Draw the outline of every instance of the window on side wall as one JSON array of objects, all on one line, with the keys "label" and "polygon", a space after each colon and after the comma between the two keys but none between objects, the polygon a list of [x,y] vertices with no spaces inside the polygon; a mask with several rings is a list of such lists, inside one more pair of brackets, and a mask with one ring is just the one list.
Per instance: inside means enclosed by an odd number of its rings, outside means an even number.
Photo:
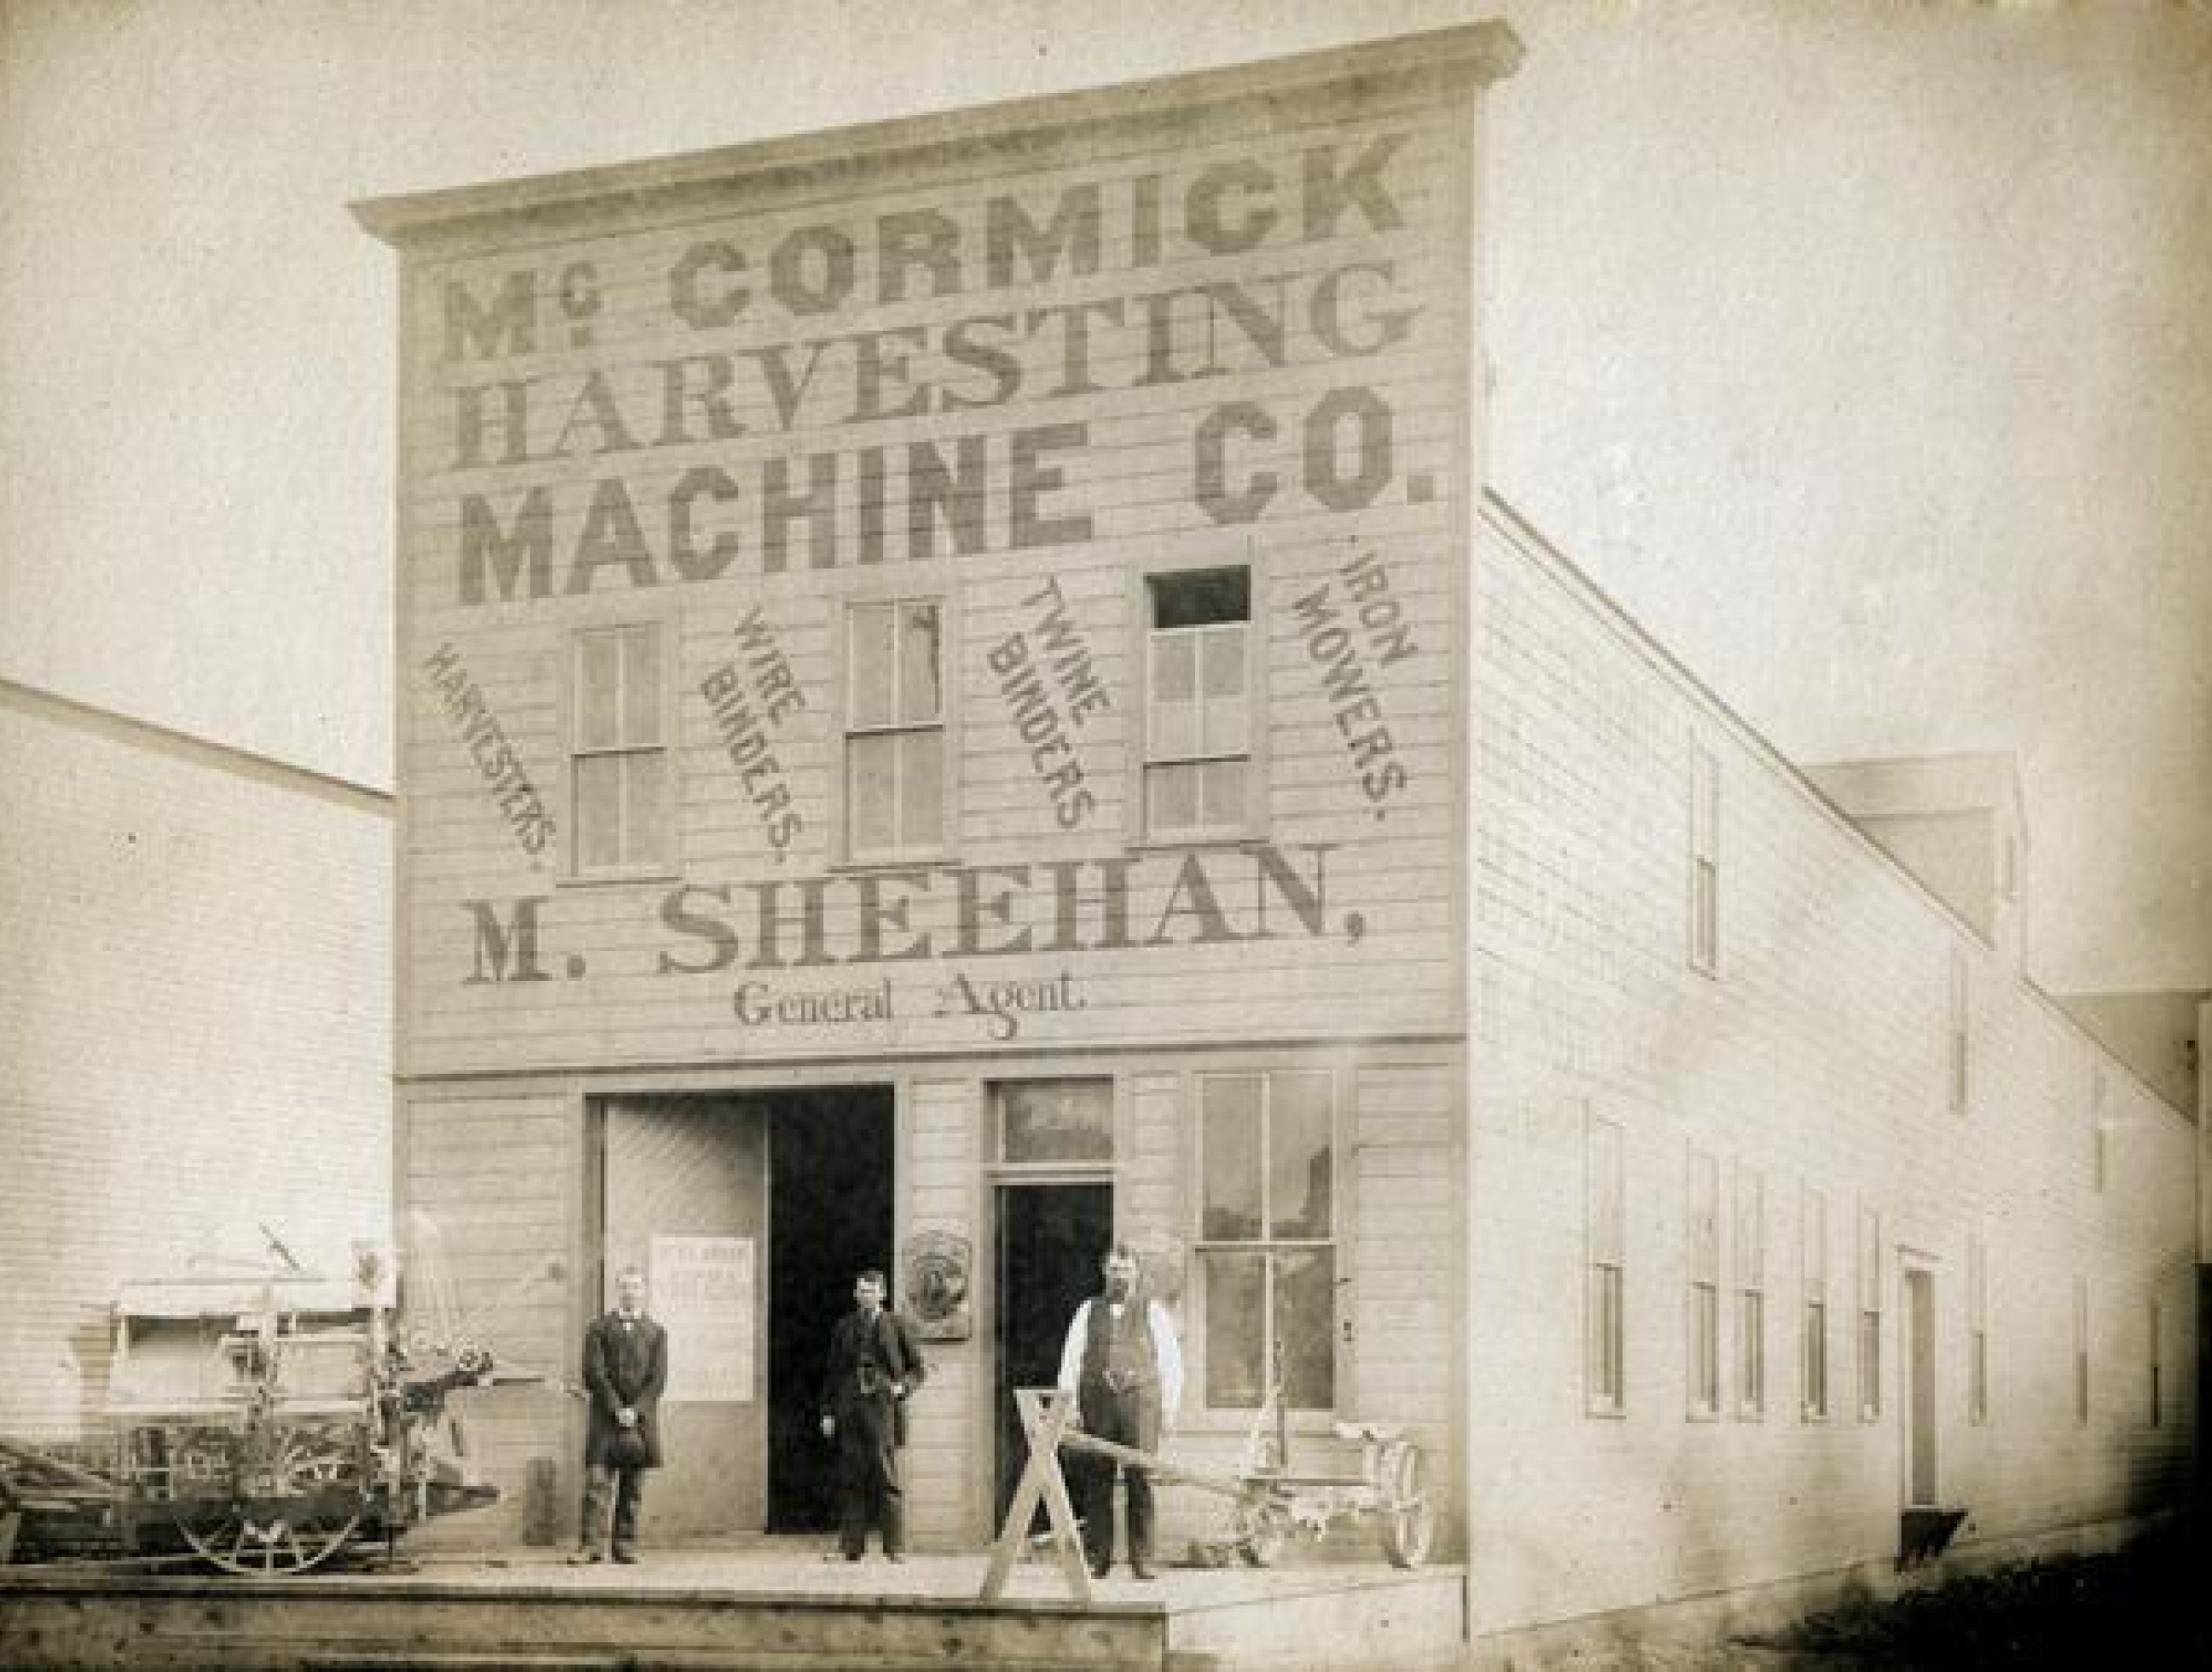
[{"label": "window on side wall", "polygon": [[1806,1190],[1802,1201],[1802,1300],[1801,1330],[1801,1413],[1807,1421],[1825,1420],[1828,1410],[1827,1245],[1826,1202],[1820,1191]]},{"label": "window on side wall", "polygon": [[1738,1163],[1735,1170],[1735,1280],[1737,1288],[1736,1346],[1736,1411],[1741,1417],[1762,1417],[1765,1407],[1764,1180],[1758,1169]]},{"label": "window on side wall", "polygon": [[2089,1346],[2088,1289],[2087,1277],[2077,1277],[2075,1283],[2074,1329],[2075,1415],[2077,1425],[2086,1426],[2089,1422],[2091,1382]]},{"label": "window on side wall", "polygon": [[1692,1418],[1713,1418],[1720,1408],[1718,1169],[1713,1156],[1693,1149],[1689,1154],[1687,1185],[1689,1278],[1687,1292],[1688,1412]]},{"label": "window on side wall", "polygon": [[1879,1215],[1863,1205],[1859,1213],[1857,1252],[1858,1312],[1858,1413],[1863,1421],[1878,1419],[1881,1402],[1881,1306],[1882,1282]]},{"label": "window on side wall", "polygon": [[1720,785],[1717,760],[1703,746],[1692,744],[1688,955],[1691,967],[1707,975],[1717,974],[1719,920],[1719,867]]},{"label": "window on side wall", "polygon": [[1261,1404],[1279,1370],[1286,1409],[1328,1410],[1335,1406],[1335,1159],[1334,1078],[1327,1070],[1206,1074],[1198,1077],[1200,1170],[1198,1256],[1204,1282],[1204,1385],[1208,1408],[1247,1410]]},{"label": "window on side wall", "polygon": [[1971,1235],[1968,1257],[1968,1335],[1969,1338],[1968,1399],[1970,1421],[1978,1425],[1986,1422],[1989,1405],[1986,1246],[1978,1231]]},{"label": "window on side wall", "polygon": [[1250,569],[1237,566],[1155,574],[1147,579],[1146,706],[1143,773],[1143,824],[1146,838],[1170,839],[1241,835],[1249,831],[1255,786],[1251,746],[1253,690]]},{"label": "window on side wall", "polygon": [[1618,1415],[1625,1408],[1624,1312],[1625,1244],[1622,1132],[1618,1124],[1585,1114],[1585,1235],[1587,1253],[1584,1304],[1586,1408],[1591,1415]]},{"label": "window on side wall", "polygon": [[672,861],[672,796],[661,628],[656,622],[579,629],[571,640],[569,684],[570,867],[576,877],[611,876],[665,870]]},{"label": "window on side wall", "polygon": [[845,669],[845,813],[847,858],[859,863],[939,851],[945,843],[946,751],[943,676],[943,611],[938,599],[904,599],[854,604],[848,614]]}]

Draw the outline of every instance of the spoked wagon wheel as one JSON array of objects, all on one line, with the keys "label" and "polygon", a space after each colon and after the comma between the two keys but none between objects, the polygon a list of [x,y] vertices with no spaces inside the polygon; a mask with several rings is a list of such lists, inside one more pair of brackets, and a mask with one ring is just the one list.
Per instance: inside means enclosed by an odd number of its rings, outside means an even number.
[{"label": "spoked wagon wheel", "polygon": [[1417,1445],[1401,1440],[1389,1446],[1377,1470],[1382,1499],[1380,1508],[1380,1533],[1385,1554],[1395,1566],[1408,1568],[1419,1566],[1427,1558],[1434,1541],[1436,1506],[1429,1491],[1424,1457]]},{"label": "spoked wagon wheel", "polygon": [[264,1457],[239,1468],[228,1499],[205,1497],[177,1506],[176,1524],[196,1552],[222,1570],[252,1576],[276,1576],[307,1571],[329,1560],[346,1546],[362,1520],[358,1463],[349,1441],[343,1434],[290,1427],[276,1436]]},{"label": "spoked wagon wheel", "polygon": [[263,1519],[249,1507],[231,1506],[213,1516],[191,1520],[180,1515],[178,1525],[200,1556],[225,1571],[252,1576],[276,1576],[307,1571],[328,1560],[347,1544],[361,1518],[358,1512],[340,1519],[327,1515],[281,1511]]}]

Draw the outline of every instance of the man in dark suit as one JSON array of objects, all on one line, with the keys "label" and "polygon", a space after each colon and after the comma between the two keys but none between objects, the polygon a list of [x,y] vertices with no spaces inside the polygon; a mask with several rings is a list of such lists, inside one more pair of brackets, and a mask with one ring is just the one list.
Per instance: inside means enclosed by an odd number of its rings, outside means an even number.
[{"label": "man in dark suit", "polygon": [[903,1560],[904,1533],[903,1498],[898,1452],[907,1439],[904,1402],[927,1372],[912,1328],[903,1318],[883,1306],[887,1285],[880,1270],[870,1269],[860,1273],[854,1289],[855,1309],[839,1321],[833,1333],[820,1402],[822,1433],[837,1444],[841,1548],[824,1560],[860,1560],[871,1523],[879,1524],[884,1557],[892,1563]]},{"label": "man in dark suit", "polygon": [[585,1487],[579,1548],[569,1560],[575,1565],[601,1560],[607,1497],[613,1495],[611,1554],[617,1563],[637,1561],[636,1531],[645,1470],[661,1464],[657,1407],[667,1376],[667,1342],[665,1329],[645,1314],[646,1278],[633,1266],[618,1275],[617,1308],[589,1324],[584,1339],[583,1378],[588,1396]]}]

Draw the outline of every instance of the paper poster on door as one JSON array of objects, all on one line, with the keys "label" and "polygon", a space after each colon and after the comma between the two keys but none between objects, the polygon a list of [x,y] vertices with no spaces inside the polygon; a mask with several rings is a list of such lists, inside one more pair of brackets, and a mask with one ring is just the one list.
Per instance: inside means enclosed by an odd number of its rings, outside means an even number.
[{"label": "paper poster on door", "polygon": [[669,1334],[669,1376],[664,1396],[670,1402],[749,1402],[754,1398],[756,1317],[755,1244],[750,1238],[686,1235],[653,1237],[650,1246],[652,1308]]}]

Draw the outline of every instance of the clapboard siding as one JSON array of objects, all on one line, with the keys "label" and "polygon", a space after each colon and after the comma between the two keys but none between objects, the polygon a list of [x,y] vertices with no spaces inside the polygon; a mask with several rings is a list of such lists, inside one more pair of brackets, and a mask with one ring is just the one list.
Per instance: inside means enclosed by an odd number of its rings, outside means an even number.
[{"label": "clapboard siding", "polygon": [[[404,1173],[398,1183],[403,1236],[430,1240],[434,1269],[472,1330],[504,1366],[540,1374],[542,1383],[470,1390],[453,1407],[465,1422],[472,1460],[502,1494],[490,1507],[428,1524],[418,1536],[434,1546],[519,1542],[523,1530],[529,1463],[540,1457],[554,1463],[561,1505],[572,1504],[580,1490],[581,1407],[568,1392],[579,1372],[572,1285],[583,1251],[575,1244],[582,1196],[583,1124],[574,1100],[557,1097],[419,1095],[403,1100],[400,1115]],[[441,1319],[410,1313],[411,1324],[434,1327]]]},{"label": "clapboard siding", "polygon": [[[472,243],[434,239],[411,260],[400,514],[410,666],[403,669],[407,1071],[419,1074],[979,1049],[1458,1033],[1462,995],[1451,900],[1459,876],[1455,672],[1464,578],[1454,546],[1467,514],[1467,94],[1452,88],[1359,86],[1278,106],[1236,105],[1109,128],[1103,151],[1060,135],[824,171],[753,176],[644,216],[618,198],[551,233],[526,221],[487,224]],[[828,877],[833,900],[860,887],[844,864],[844,619],[855,601],[937,598],[944,609],[949,823],[936,869],[885,942],[930,936],[930,957],[759,968],[751,885]],[[1139,839],[1147,572],[1219,562],[1252,566],[1256,839],[1309,880],[1327,846],[1324,915],[1308,926],[1277,896],[1258,938],[1252,862],[1233,847],[1147,847]],[[630,621],[659,625],[669,665],[670,857],[662,875],[628,884],[571,881],[564,839],[526,852],[462,735],[479,697],[556,826],[570,824],[564,680],[576,628]],[[905,539],[904,450],[985,437],[984,551],[911,559]],[[1389,410],[1389,481],[1363,509],[1329,509],[1305,489],[1305,412],[1335,390],[1366,391]],[[541,489],[555,530],[550,597],[463,600],[459,532],[471,497],[504,526]],[[1097,270],[1035,276],[1026,255],[994,287],[982,255],[994,202],[1010,196],[1035,223],[1095,186],[1103,209]],[[1056,752],[1034,758],[1039,718],[1006,690],[1012,643],[1041,652],[1044,612],[1060,603],[1105,702],[1078,718],[1050,675]],[[1024,552],[1008,549],[1009,436],[1074,422],[1083,445],[1044,456],[1061,477],[1040,513],[1091,519],[1091,538]],[[1194,432],[1206,414],[1234,401],[1266,410],[1273,434],[1231,431],[1228,468],[1238,486],[1266,470],[1280,486],[1261,521],[1218,524],[1195,500]],[[1052,949],[1054,862],[1125,864],[1133,946]],[[769,461],[805,489],[813,453],[835,456],[834,563],[813,567],[811,522],[790,524],[787,568],[768,569],[761,517]],[[634,587],[618,564],[579,593],[565,590],[576,533],[605,481],[619,481],[659,584]],[[854,291],[817,312],[795,312],[778,300],[774,252],[788,235],[826,226],[857,245]],[[667,496],[702,467],[726,472],[739,497],[699,502],[699,538],[736,533],[737,556],[716,579],[673,579]],[[957,228],[959,274],[941,290],[921,264],[888,297],[872,261],[883,220],[920,209]],[[484,308],[515,272],[530,273],[540,308],[534,337],[450,354],[443,317],[453,287]],[[813,997],[890,979],[892,1020],[742,1021],[738,996]],[[993,916],[1004,877],[981,878],[983,945],[1032,936],[1026,954],[960,955],[951,867],[1030,867],[1029,886]],[[1206,250],[1179,222],[1192,184],[1228,164],[1223,215],[1273,215],[1254,248]],[[739,251],[743,271],[706,263],[707,294],[746,286],[746,305],[726,321],[687,325],[673,310],[670,274],[690,251]],[[713,699],[734,677],[775,760],[773,809],[757,803]],[[1010,1036],[955,992],[954,980],[1069,984]],[[485,922],[506,930],[520,900],[533,900],[542,980],[492,979]],[[863,447],[887,459],[884,561],[860,561],[854,482]],[[684,904],[727,919],[743,949],[734,962],[696,974],[714,948],[662,916],[678,887],[732,892]],[[745,625],[761,623],[803,705],[766,721]],[[1156,251],[1133,241],[1132,181],[1157,175],[1164,227]],[[1090,807],[1063,827],[1042,771],[1073,764]],[[879,413],[854,422],[863,354],[890,360]],[[1237,941],[1194,945],[1207,906],[1186,891],[1212,886]],[[1360,773],[1387,757],[1406,782],[1370,803]],[[832,957],[854,952],[857,920],[832,905]],[[1067,308],[1091,324],[1082,373],[1070,361]],[[726,372],[716,434],[691,394]],[[1344,191],[1305,217],[1306,169]],[[1086,940],[1097,939],[1097,869],[1081,876]],[[526,409],[519,456],[510,448],[508,385]],[[1280,364],[1265,324],[1248,330],[1239,308],[1280,318]],[[1012,356],[1010,390],[969,345]],[[471,708],[456,718],[453,669],[465,670]],[[908,385],[944,392],[904,412]]]},{"label": "clapboard siding", "polygon": [[[972,1538],[981,1514],[971,1483],[986,1466],[976,1452],[975,1403],[983,1396],[979,1365],[988,1360],[988,1344],[974,1333],[965,1341],[927,1343],[929,1378],[909,1408],[908,1499],[913,1536],[926,1545],[957,1545]],[[917,1078],[906,1082],[902,1164],[905,1183],[900,1233],[902,1243],[920,1233],[939,1233],[961,1238],[970,1249],[981,1248],[980,1151],[982,1114],[979,1086],[967,1078]]]}]

